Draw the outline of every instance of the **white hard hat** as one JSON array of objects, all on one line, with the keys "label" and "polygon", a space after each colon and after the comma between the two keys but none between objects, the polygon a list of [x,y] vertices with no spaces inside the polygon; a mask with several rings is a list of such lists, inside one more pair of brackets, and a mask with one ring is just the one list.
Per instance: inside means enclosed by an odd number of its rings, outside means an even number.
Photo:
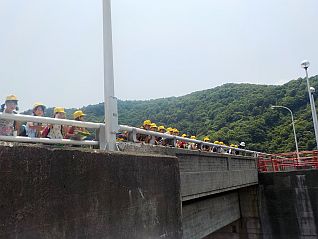
[{"label": "white hard hat", "polygon": [[241,142],[240,145],[240,146],[245,147],[245,142]]}]

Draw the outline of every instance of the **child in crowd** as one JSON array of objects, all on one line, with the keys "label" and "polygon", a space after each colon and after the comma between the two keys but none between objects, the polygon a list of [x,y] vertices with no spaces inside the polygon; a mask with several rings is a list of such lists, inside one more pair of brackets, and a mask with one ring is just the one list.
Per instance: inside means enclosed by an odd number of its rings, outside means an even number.
[{"label": "child in crowd", "polygon": [[[12,120],[0,119],[0,135],[3,136],[11,136],[16,135],[19,133],[17,132],[20,127],[20,124],[16,121]],[[18,100],[16,96],[14,95],[10,95],[6,97],[5,102],[5,103],[1,105],[1,107],[0,112],[8,114],[17,114],[18,106],[17,108],[18,102]]]},{"label": "child in crowd", "polygon": [[[42,131],[44,130],[45,126],[42,125],[42,123],[31,122],[27,122],[25,129],[26,129],[26,135],[29,137],[34,138],[38,138],[42,136]],[[38,116],[40,117],[44,115],[45,108],[46,108],[44,104],[40,103],[35,103],[33,109],[33,114],[34,116]]]},{"label": "child in crowd", "polygon": [[[211,147],[207,145],[202,145],[202,150],[205,151],[211,151]],[[210,140],[210,138],[206,136],[203,140],[205,142],[209,142]]]},{"label": "child in crowd", "polygon": [[[81,127],[71,126],[68,131],[67,136],[67,138],[69,138],[73,140],[83,140],[91,134],[83,127]],[[73,112],[73,116],[74,120],[79,121],[84,121],[84,118],[85,114],[80,110]]]},{"label": "child in crowd", "polygon": [[[199,149],[198,148],[198,145],[196,143],[190,142],[188,145],[188,149],[195,150]],[[196,136],[193,135],[189,138],[195,140],[196,140]]]},{"label": "child in crowd", "polygon": [[[140,142],[150,143],[150,141],[151,137],[149,135],[141,134],[137,134],[137,140]],[[142,129],[146,130],[150,130],[151,124],[152,124],[151,120],[148,119],[143,122],[143,126],[139,127]]]},{"label": "child in crowd", "polygon": [[[186,141],[178,140],[177,143],[177,147],[180,148],[187,148],[187,142]],[[181,138],[182,137],[185,138],[188,136],[186,134],[182,134]]]},{"label": "child in crowd", "polygon": [[[43,134],[42,135],[43,137],[47,137],[51,139],[63,139],[66,134],[68,127],[63,125],[60,125],[53,124],[49,125],[43,130]],[[65,119],[65,112],[64,108],[60,107],[55,107],[54,109],[54,113],[53,117],[59,119]]]}]

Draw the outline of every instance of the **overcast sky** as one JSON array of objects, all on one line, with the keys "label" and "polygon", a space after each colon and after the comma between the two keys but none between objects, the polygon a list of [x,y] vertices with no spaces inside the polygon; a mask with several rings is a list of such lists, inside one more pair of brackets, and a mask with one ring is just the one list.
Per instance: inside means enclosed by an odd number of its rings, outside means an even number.
[{"label": "overcast sky", "polygon": [[[300,61],[307,59],[311,61],[310,75],[318,75],[318,0],[221,0],[112,0],[115,94],[119,99],[148,99],[183,95],[199,90],[211,88],[230,82],[244,82],[260,84],[282,84],[290,80],[304,76],[304,72],[300,67]],[[0,99],[13,92],[19,97],[21,109],[31,108],[34,102],[40,101],[49,106],[80,107],[85,105],[103,102],[102,8],[102,0],[0,0]]]}]

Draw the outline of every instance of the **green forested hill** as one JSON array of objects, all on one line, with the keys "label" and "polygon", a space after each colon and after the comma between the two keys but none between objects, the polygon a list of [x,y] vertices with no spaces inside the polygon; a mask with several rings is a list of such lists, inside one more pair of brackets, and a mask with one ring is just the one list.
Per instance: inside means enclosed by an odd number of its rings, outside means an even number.
[{"label": "green forested hill", "polygon": [[[241,141],[245,141],[249,149],[270,152],[280,152],[295,151],[295,146],[292,131],[291,118],[289,112],[283,109],[278,109],[272,110],[269,105],[280,105],[288,107],[293,111],[296,123],[296,130],[298,138],[300,150],[312,150],[315,146],[315,141],[306,83],[304,79],[297,79],[280,86],[268,85],[240,84],[227,84],[211,89],[196,92],[180,97],[174,97],[143,101],[118,101],[119,119],[119,123],[134,126],[140,126],[145,119],[150,119],[154,122],[160,125],[169,126],[178,128],[181,132],[202,137],[208,134],[213,141],[220,139],[228,143],[237,143]],[[87,120],[98,122],[102,122],[104,113],[103,104],[89,105],[83,109],[88,115]],[[318,89],[318,75],[310,79],[311,85]]]}]

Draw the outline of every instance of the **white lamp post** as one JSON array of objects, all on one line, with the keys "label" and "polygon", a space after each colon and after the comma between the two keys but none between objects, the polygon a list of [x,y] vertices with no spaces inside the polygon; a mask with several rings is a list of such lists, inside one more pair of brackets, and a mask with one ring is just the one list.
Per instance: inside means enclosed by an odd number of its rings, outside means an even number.
[{"label": "white lamp post", "polygon": [[290,112],[292,121],[293,132],[294,136],[295,144],[296,148],[297,158],[299,161],[299,151],[298,146],[297,137],[295,129],[294,119],[293,114],[290,108],[283,106],[271,106],[272,109],[278,108],[282,108],[286,109]]},{"label": "white lamp post", "polygon": [[118,121],[117,104],[117,100],[114,95],[114,83],[113,60],[112,33],[111,10],[111,0],[103,0],[103,42],[104,50],[103,48],[104,58],[104,90],[105,124],[105,132],[99,132],[105,135],[104,141],[100,143],[100,148],[111,151],[116,151],[116,133],[118,130]]},{"label": "white lamp post", "polygon": [[310,65],[309,61],[308,60],[304,60],[301,64],[301,67],[305,69],[306,75],[307,86],[308,92],[311,107],[313,122],[315,135],[316,141],[317,150],[318,148],[318,126],[317,115],[315,107],[315,103],[312,95],[314,91],[312,92],[309,84],[308,73],[308,69]]}]

